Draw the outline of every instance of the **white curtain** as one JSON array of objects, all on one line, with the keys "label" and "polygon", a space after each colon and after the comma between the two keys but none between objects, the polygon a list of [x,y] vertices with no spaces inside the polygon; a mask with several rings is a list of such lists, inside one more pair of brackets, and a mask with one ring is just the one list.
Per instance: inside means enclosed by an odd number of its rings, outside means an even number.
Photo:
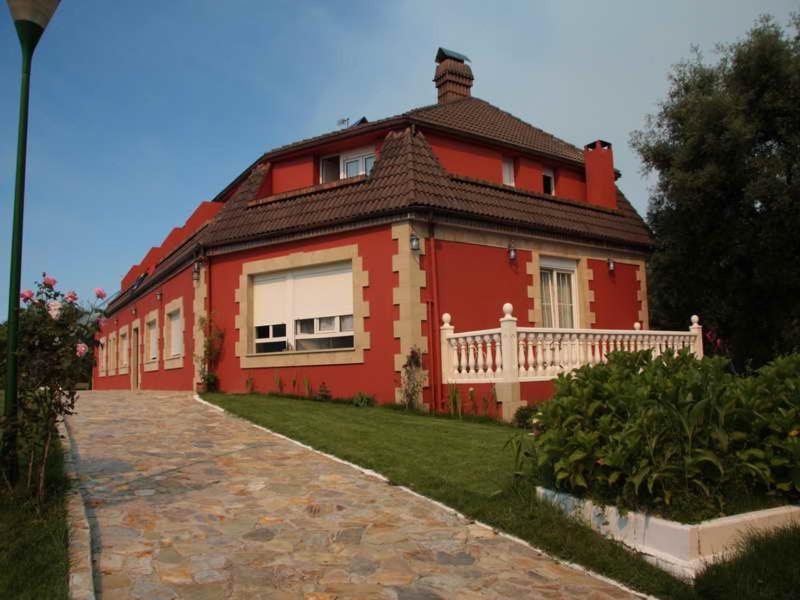
[{"label": "white curtain", "polygon": [[573,315],[574,315],[573,306],[572,279],[572,273],[558,272],[557,277],[558,326],[561,328],[573,328],[574,324]]},{"label": "white curtain", "polygon": [[541,283],[541,291],[542,313],[543,321],[541,325],[543,327],[550,328],[554,327],[553,309],[552,300],[552,280],[553,272],[549,270],[542,270],[540,275]]}]

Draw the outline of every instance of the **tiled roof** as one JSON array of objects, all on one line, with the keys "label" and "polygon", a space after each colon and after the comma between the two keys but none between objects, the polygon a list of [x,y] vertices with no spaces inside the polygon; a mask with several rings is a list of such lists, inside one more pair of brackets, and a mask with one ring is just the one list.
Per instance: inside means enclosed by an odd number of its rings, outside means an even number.
[{"label": "tiled roof", "polygon": [[279,155],[347,135],[355,135],[389,126],[415,124],[450,130],[464,134],[473,135],[503,145],[511,145],[530,152],[539,153],[566,160],[583,163],[583,150],[529,124],[524,121],[484,100],[474,97],[470,97],[443,104],[434,104],[410,110],[399,115],[357,125],[297,141],[271,150],[263,155],[262,159]]},{"label": "tiled roof", "polygon": [[438,104],[409,111],[405,114],[418,124],[442,127],[463,133],[475,135],[498,143],[516,146],[526,150],[576,162],[584,162],[582,150],[514,116],[479,98],[472,97],[443,104]]},{"label": "tiled roof", "polygon": [[337,186],[309,188],[260,201],[253,196],[260,186],[263,171],[255,169],[204,232],[201,242],[208,246],[219,246],[302,231],[414,210],[430,211],[515,225],[526,229],[560,233],[645,249],[651,244],[648,230],[639,216],[623,196],[619,195],[619,210],[613,211],[578,202],[554,198],[487,182],[449,175],[443,170],[421,132],[408,129],[389,133],[371,175],[352,182],[346,180]]}]

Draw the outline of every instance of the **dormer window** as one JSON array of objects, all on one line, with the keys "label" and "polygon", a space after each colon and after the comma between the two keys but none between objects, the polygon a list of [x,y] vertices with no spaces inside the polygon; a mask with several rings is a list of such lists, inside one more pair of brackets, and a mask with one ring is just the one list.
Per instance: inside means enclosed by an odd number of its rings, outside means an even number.
[{"label": "dormer window", "polygon": [[514,159],[509,157],[504,157],[503,160],[502,166],[503,184],[511,186],[515,186]]},{"label": "dormer window", "polygon": [[320,183],[326,183],[343,179],[371,173],[375,160],[375,152],[373,147],[367,147],[346,153],[324,157],[320,161]]},{"label": "dormer window", "polygon": [[554,171],[549,168],[544,168],[542,174],[543,190],[544,194],[555,195],[555,180]]}]

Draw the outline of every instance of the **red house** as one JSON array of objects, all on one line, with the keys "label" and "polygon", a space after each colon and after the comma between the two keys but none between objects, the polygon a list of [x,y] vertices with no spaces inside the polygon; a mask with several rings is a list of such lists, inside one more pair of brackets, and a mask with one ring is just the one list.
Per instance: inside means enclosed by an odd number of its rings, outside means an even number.
[{"label": "red house", "polygon": [[324,383],[335,397],[365,392],[384,404],[398,401],[402,365],[414,346],[422,352],[427,381],[420,401],[430,410],[446,410],[450,385],[474,390],[473,410],[509,417],[520,404],[548,397],[555,374],[583,363],[603,360],[608,349],[692,345],[698,332],[648,332],[646,261],[652,240],[642,220],[617,187],[611,143],[599,140],[578,148],[472,95],[473,74],[465,56],[440,48],[434,81],[439,95],[437,103],[373,122],[363,119],[346,128],[269,151],[254,162],[210,202],[203,202],[184,225],[176,229],[123,278],[120,292],[109,305],[94,385],[98,389],[194,389],[201,377],[201,358],[211,322],[222,335],[220,358],[214,368],[221,390],[240,393],[250,389],[304,393],[305,381],[316,390]]}]

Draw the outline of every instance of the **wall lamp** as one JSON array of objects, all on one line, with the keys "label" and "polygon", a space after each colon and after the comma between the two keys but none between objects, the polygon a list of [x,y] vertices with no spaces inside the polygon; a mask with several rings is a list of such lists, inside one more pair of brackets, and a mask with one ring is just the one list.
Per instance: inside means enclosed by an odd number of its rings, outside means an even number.
[{"label": "wall lamp", "polygon": [[160,302],[162,300],[163,296],[163,292],[160,290],[159,290],[155,292],[155,296],[156,300]]},{"label": "wall lamp", "polygon": [[196,261],[193,263],[192,270],[192,280],[196,282],[200,280],[201,265],[201,261]]},{"label": "wall lamp", "polygon": [[614,259],[610,258],[609,258],[607,262],[608,266],[608,271],[612,273],[615,271],[616,264],[615,263]]},{"label": "wall lamp", "polygon": [[131,309],[131,315],[135,317],[137,314],[137,308],[135,307]]},{"label": "wall lamp", "polygon": [[413,253],[418,253],[420,250],[420,239],[416,233],[412,232],[410,236],[410,248]]},{"label": "wall lamp", "polygon": [[510,241],[508,247],[508,255],[509,261],[513,262],[516,261],[517,257],[517,251],[513,241]]}]

